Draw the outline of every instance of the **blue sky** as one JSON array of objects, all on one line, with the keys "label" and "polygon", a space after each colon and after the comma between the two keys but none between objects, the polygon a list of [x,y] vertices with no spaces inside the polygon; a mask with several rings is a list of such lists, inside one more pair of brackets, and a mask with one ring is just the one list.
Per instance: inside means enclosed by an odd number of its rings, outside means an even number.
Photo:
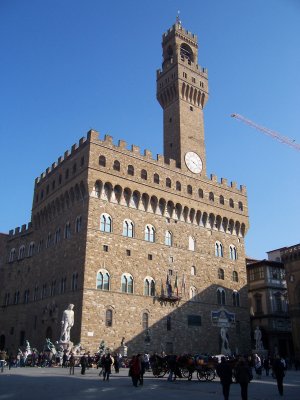
[{"label": "blue sky", "polygon": [[0,152],[1,208],[0,231],[5,232],[30,220],[34,180],[39,175],[91,128],[98,130],[102,138],[108,132],[116,142],[121,139],[159,154],[163,152],[162,111],[156,99],[156,71],[161,65],[161,36],[175,21],[178,9],[184,27],[198,35],[200,65],[208,68],[210,97],[204,112],[207,158],[207,173],[246,185],[248,193],[250,228],[246,240],[246,252],[251,257],[264,258],[266,251],[299,243],[300,152],[293,149],[230,117],[231,113],[239,113],[262,125],[300,142],[300,0],[294,0],[150,0],[102,0],[0,0]]}]

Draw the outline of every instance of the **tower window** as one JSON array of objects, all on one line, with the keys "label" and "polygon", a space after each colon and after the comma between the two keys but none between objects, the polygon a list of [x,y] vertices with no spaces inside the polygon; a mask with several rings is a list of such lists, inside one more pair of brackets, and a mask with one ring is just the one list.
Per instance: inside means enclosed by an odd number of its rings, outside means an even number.
[{"label": "tower window", "polygon": [[120,162],[117,160],[115,160],[113,165],[113,169],[116,171],[120,171]]},{"label": "tower window", "polygon": [[193,107],[191,105],[190,107],[190,111],[193,111]]},{"label": "tower window", "polygon": [[143,180],[147,180],[147,171],[143,169],[142,171],[141,169],[141,177]]},{"label": "tower window", "polygon": [[169,120],[170,124],[172,122],[172,118],[170,116]]},{"label": "tower window", "polygon": [[194,56],[191,47],[185,43],[182,43],[180,48],[180,52],[181,58],[182,60],[187,59],[189,64],[194,61]]},{"label": "tower window", "polygon": [[106,160],[105,156],[100,156],[99,159],[99,165],[105,167],[106,165]]}]

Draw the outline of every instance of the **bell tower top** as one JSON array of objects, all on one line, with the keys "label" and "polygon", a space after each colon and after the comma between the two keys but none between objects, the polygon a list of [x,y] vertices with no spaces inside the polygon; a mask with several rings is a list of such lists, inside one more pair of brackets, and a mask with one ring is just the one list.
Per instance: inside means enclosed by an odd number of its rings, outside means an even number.
[{"label": "bell tower top", "polygon": [[178,166],[191,172],[203,175],[206,173],[206,162],[204,138],[203,109],[208,98],[208,87],[207,70],[198,66],[198,39],[196,35],[184,29],[177,15],[176,23],[166,32],[162,35],[162,44],[163,54],[162,69],[157,71],[157,98],[164,111],[164,154],[166,158],[171,158],[176,160]]}]

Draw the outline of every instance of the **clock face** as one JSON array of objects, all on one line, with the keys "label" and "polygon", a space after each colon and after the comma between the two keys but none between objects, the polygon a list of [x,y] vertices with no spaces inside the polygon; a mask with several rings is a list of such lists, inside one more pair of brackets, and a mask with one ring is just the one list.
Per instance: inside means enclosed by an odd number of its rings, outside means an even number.
[{"label": "clock face", "polygon": [[185,161],[188,168],[191,172],[196,173],[200,173],[202,170],[202,161],[199,155],[194,152],[187,152],[185,155]]}]

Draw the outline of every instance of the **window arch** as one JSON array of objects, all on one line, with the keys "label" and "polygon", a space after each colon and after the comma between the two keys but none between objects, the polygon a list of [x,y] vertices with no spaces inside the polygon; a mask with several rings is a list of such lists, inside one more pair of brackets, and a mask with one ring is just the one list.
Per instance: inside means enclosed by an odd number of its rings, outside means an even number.
[{"label": "window arch", "polygon": [[243,203],[242,202],[238,202],[238,207],[240,211],[243,211]]},{"label": "window arch", "polygon": [[149,242],[155,242],[155,229],[152,225],[148,224],[147,224],[145,228],[145,240]]},{"label": "window arch", "polygon": [[[56,232],[55,230],[54,243],[57,244],[60,242],[61,236],[61,229],[59,228],[57,228]],[[39,253],[39,250],[38,251]]]},{"label": "window arch", "polygon": [[200,187],[198,190],[198,194],[199,198],[203,198],[204,196],[203,191]]},{"label": "window arch", "polygon": [[229,248],[229,255],[231,260],[237,260],[237,250],[235,246],[234,245],[230,245]]},{"label": "window arch", "polygon": [[194,276],[196,275],[196,268],[197,267],[193,266],[191,268],[191,275]]},{"label": "window arch", "polygon": [[189,64],[190,64],[194,61],[194,57],[193,52],[190,46],[185,43],[182,43],[180,47],[180,55],[182,60],[187,59],[188,63]]},{"label": "window arch", "polygon": [[218,305],[226,305],[226,301],[225,290],[222,288],[218,288],[217,291],[217,301]]},{"label": "window arch", "polygon": [[120,171],[120,162],[117,160],[115,160],[113,165],[113,169],[116,171]]},{"label": "window arch", "polygon": [[75,225],[75,232],[78,233],[81,231],[82,225],[82,218],[81,216],[77,216],[76,218]]},{"label": "window arch", "polygon": [[233,291],[232,294],[232,302],[233,306],[238,307],[240,306],[240,296],[238,292],[237,291]]},{"label": "window arch", "polygon": [[71,225],[69,221],[65,224],[64,237],[65,239],[69,239],[71,236]]},{"label": "window arch", "polygon": [[171,188],[171,179],[170,178],[166,178],[166,187]]},{"label": "window arch", "polygon": [[10,251],[9,258],[9,262],[13,262],[15,259],[16,253],[16,249],[14,248],[13,247]]},{"label": "window arch", "polygon": [[121,282],[121,291],[124,293],[133,293],[133,277],[129,274],[125,273],[122,275]]},{"label": "window arch", "polygon": [[25,247],[23,244],[19,249],[18,259],[20,260],[24,258],[25,256]]},{"label": "window arch", "polygon": [[219,268],[218,271],[218,279],[224,280],[224,270],[221,268]]},{"label": "window arch", "polygon": [[112,219],[110,215],[105,213],[102,213],[100,217],[100,231],[103,232],[112,232]]},{"label": "window arch", "polygon": [[74,272],[72,276],[71,289],[72,291],[76,291],[78,288],[78,273],[76,272]]},{"label": "window arch", "polygon": [[221,242],[217,241],[216,243],[215,241],[215,256],[218,257],[223,257],[223,246]]},{"label": "window arch", "polygon": [[142,315],[142,326],[143,330],[147,330],[149,327],[149,316],[148,312],[144,312]]},{"label": "window arch", "polygon": [[99,157],[99,165],[105,167],[106,165],[106,157],[102,155]]},{"label": "window arch", "polygon": [[229,201],[229,206],[232,208],[234,208],[234,203],[233,199],[230,198]]},{"label": "window arch", "polygon": [[197,291],[196,287],[192,286],[190,288],[190,298],[191,300],[195,300],[195,296],[197,295]]},{"label": "window arch", "polygon": [[187,185],[187,193],[191,195],[193,194],[193,190],[191,185]]},{"label": "window arch", "polygon": [[158,174],[156,172],[154,175],[154,183],[159,184],[160,180],[160,178]]},{"label": "window arch", "polygon": [[209,195],[209,201],[214,202],[214,196],[213,192],[210,192]]},{"label": "window arch", "polygon": [[178,181],[176,181],[176,189],[177,191],[181,191],[181,183]]},{"label": "window arch", "polygon": [[237,271],[233,271],[232,274],[232,281],[237,282],[238,282],[238,272]]},{"label": "window arch", "polygon": [[172,232],[170,231],[166,231],[165,234],[165,245],[170,246],[172,246]]},{"label": "window arch", "polygon": [[147,180],[147,171],[144,169],[142,169],[141,172],[141,177],[143,180]]},{"label": "window arch", "polygon": [[151,277],[146,277],[144,280],[144,295],[147,296],[155,296],[155,282],[153,278]]},{"label": "window arch", "polygon": [[135,237],[134,236],[134,224],[131,220],[127,219],[126,218],[123,222],[123,236],[131,238]]},{"label": "window arch", "polygon": [[111,309],[107,309],[105,315],[105,326],[108,327],[112,327],[113,323],[113,311]]},{"label": "window arch", "polygon": [[190,236],[189,235],[188,249],[192,251],[195,251],[195,241],[194,237]]},{"label": "window arch", "polygon": [[96,281],[96,289],[99,290],[110,290],[110,276],[107,270],[103,269],[102,269],[98,271]]},{"label": "window arch", "polygon": [[128,175],[134,176],[134,169],[133,165],[128,165],[127,171]]},{"label": "window arch", "polygon": [[224,205],[224,198],[221,194],[219,198],[219,203],[223,205]]},{"label": "window arch", "polygon": [[32,242],[29,244],[28,253],[28,257],[30,257],[34,255],[35,244],[36,243]]}]

